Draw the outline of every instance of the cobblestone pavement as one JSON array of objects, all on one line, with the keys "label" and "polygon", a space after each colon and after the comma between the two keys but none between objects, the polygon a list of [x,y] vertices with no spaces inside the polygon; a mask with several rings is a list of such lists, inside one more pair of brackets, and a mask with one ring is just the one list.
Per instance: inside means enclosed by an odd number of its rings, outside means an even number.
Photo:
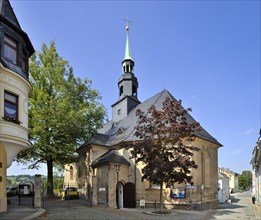
[{"label": "cobblestone pavement", "polygon": [[118,209],[103,207],[94,207],[90,208],[85,206],[86,207],[81,207],[66,209],[54,209],[50,210],[43,216],[38,217],[33,220],[68,220],[66,219],[75,220],[81,219],[90,220],[171,220],[175,219],[180,220],[205,220],[210,219],[211,213],[208,211],[194,211],[180,210],[174,211],[170,214],[166,214],[162,215],[152,213],[153,210],[131,209]]}]

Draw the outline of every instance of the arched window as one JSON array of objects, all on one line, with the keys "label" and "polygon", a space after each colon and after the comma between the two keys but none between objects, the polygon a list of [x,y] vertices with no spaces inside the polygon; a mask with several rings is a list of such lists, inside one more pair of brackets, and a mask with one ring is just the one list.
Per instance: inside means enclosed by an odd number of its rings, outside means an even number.
[{"label": "arched window", "polygon": [[123,93],[123,86],[120,86],[120,97]]},{"label": "arched window", "polygon": [[137,88],[134,86],[132,86],[132,95],[137,96]]},{"label": "arched window", "polygon": [[70,166],[70,180],[73,180],[73,168],[74,167]]}]

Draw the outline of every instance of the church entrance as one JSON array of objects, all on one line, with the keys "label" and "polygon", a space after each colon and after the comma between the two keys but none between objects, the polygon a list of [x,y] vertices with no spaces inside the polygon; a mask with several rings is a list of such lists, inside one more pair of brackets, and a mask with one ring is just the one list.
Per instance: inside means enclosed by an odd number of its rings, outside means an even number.
[{"label": "church entrance", "polygon": [[124,194],[123,188],[123,184],[120,182],[118,182],[116,188],[116,200],[117,208],[121,208],[125,207],[123,205],[123,192]]},{"label": "church entrance", "polygon": [[123,194],[123,204],[125,208],[134,208],[136,207],[135,192],[135,185],[133,183],[129,182],[124,185]]}]

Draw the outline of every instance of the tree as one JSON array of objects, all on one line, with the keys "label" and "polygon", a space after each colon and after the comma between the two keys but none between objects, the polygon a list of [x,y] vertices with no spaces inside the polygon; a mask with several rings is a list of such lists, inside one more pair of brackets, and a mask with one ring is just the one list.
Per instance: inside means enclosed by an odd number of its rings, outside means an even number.
[{"label": "tree", "polygon": [[246,171],[243,171],[241,175],[240,175],[238,179],[239,179],[239,187],[242,189],[248,189],[251,185],[252,187],[252,172],[248,170],[244,170]]},{"label": "tree", "polygon": [[135,135],[141,139],[141,141],[135,142],[131,147],[131,157],[136,159],[136,163],[141,162],[145,165],[142,170],[142,180],[146,179],[152,183],[160,186],[160,212],[162,212],[163,204],[163,184],[165,183],[167,187],[173,186],[176,183],[192,183],[191,169],[199,166],[192,160],[193,152],[198,151],[200,149],[191,145],[195,138],[195,132],[199,131],[200,129],[199,123],[195,122],[189,123],[187,121],[186,114],[192,109],[184,109],[181,105],[181,101],[176,101],[167,97],[163,103],[163,107],[162,110],[158,110],[152,105],[148,110],[148,114],[146,114],[139,109],[135,112],[138,117]]},{"label": "tree", "polygon": [[98,92],[91,88],[91,81],[86,79],[82,81],[80,78],[75,78],[73,72],[73,68],[69,66],[68,62],[58,55],[54,42],[52,41],[49,48],[43,43],[41,51],[31,57],[30,64],[30,82],[32,86],[32,90],[29,100],[29,139],[32,146],[18,154],[17,158],[18,162],[26,163],[30,163],[29,168],[37,168],[40,163],[47,163],[47,169],[48,182],[47,191],[48,195],[53,195],[53,166],[63,166],[64,164],[73,162],[75,159],[74,153],[77,147],[86,141],[97,129],[101,127],[105,118],[105,107],[98,102],[101,98]]}]

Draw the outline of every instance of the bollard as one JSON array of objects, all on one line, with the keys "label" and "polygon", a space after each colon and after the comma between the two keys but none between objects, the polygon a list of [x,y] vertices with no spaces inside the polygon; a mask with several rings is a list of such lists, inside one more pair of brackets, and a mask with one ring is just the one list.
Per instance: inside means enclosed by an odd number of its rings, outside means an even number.
[{"label": "bollard", "polygon": [[253,195],[252,200],[252,204],[255,204],[255,201],[256,199]]}]

